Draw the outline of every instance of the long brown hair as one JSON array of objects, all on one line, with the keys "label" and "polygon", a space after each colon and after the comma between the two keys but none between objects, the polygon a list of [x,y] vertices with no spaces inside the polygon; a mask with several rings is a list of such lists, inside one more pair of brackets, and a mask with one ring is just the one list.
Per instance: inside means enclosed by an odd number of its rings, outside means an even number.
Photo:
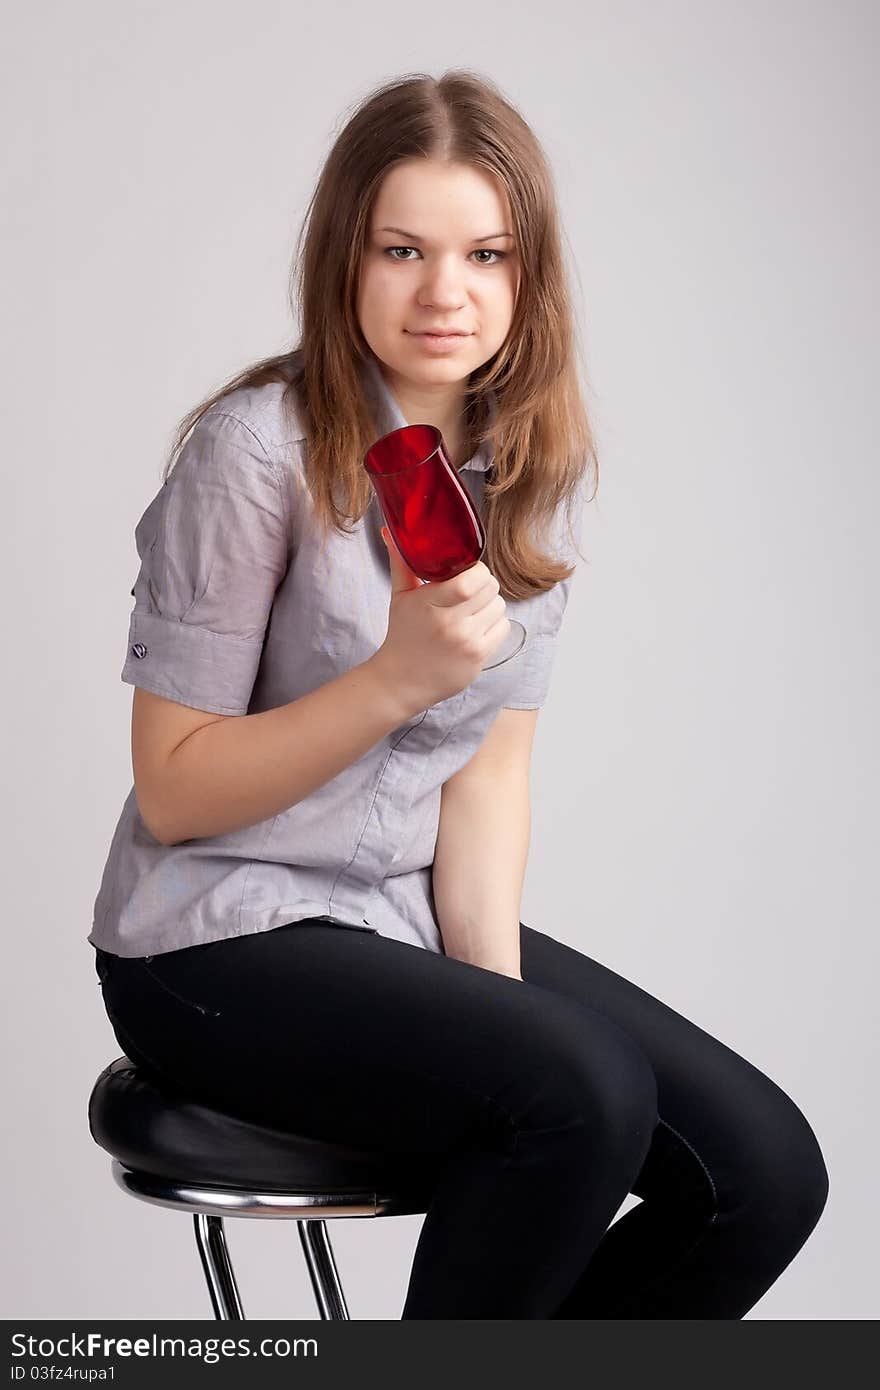
[{"label": "long brown hair", "polygon": [[[506,600],[542,593],[574,572],[570,550],[553,545],[551,522],[561,515],[570,527],[575,506],[583,501],[582,481],[592,467],[598,486],[598,454],[580,387],[580,349],[571,306],[553,178],[541,146],[525,120],[491,81],[461,69],[436,78],[419,73],[392,80],[373,90],[348,119],[326,159],[302,223],[290,278],[291,307],[302,328],[297,347],[250,365],[183,418],[162,478],[168,475],[190,430],[205,411],[237,387],[287,381],[283,408],[299,421],[308,441],[303,465],[318,524],[347,534],[367,511],[373,493],[362,459],[378,433],[360,382],[358,363],[371,353],[356,319],[357,293],[373,207],[382,179],[397,163],[417,157],[479,166],[498,177],[507,192],[522,275],[510,330],[500,350],[470,376],[465,389],[466,458],[486,439],[491,439],[495,459],[485,482],[486,563]],[[493,389],[497,404],[494,422],[488,420],[486,391]]]}]

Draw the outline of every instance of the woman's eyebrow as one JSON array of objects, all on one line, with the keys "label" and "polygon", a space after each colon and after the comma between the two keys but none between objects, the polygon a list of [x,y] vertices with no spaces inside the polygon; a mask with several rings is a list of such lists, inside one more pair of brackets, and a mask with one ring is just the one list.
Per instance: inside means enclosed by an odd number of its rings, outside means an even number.
[{"label": "woman's eyebrow", "polygon": [[[391,232],[405,237],[412,241],[427,241],[419,235],[394,226],[386,226],[375,229],[378,232]],[[505,231],[473,239],[474,243],[503,238],[513,239],[512,233]]]}]

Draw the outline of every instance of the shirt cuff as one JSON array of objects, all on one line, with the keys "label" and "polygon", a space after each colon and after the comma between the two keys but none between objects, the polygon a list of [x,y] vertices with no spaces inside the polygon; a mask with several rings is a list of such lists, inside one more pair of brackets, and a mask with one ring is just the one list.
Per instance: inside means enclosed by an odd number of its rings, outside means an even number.
[{"label": "shirt cuff", "polygon": [[218,714],[237,715],[246,714],[259,664],[263,643],[262,637],[248,639],[222,634],[194,625],[165,618],[155,614],[133,613],[130,622],[127,655],[121,674],[122,681],[194,708]]},{"label": "shirt cuff", "polygon": [[545,634],[532,637],[522,655],[523,659],[519,674],[519,681],[509,697],[503,700],[502,707],[516,709],[533,709],[543,705],[549,692],[551,676],[557,643],[554,637]]}]

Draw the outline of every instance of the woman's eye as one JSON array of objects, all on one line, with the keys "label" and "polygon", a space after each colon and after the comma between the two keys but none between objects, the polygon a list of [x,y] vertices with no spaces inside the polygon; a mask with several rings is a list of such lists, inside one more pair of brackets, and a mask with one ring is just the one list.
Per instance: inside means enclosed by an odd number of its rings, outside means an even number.
[{"label": "woman's eye", "polygon": [[[479,248],[473,255],[486,255],[495,257],[496,261],[480,261],[478,264],[489,266],[496,264],[505,258],[508,253],[484,248]],[[386,249],[385,254],[391,258],[401,261],[411,259],[408,257],[397,257],[391,253],[399,251],[417,251],[418,248],[398,246],[393,246]]]}]

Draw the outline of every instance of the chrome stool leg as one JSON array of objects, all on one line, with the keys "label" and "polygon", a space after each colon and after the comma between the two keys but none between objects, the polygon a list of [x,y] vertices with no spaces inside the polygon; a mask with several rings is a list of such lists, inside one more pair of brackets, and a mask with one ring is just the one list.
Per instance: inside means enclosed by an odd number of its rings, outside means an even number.
[{"label": "chrome stool leg", "polygon": [[221,1320],[245,1320],[235,1279],[226,1243],[222,1217],[194,1212],[193,1217],[196,1240],[216,1319]]},{"label": "chrome stool leg", "polygon": [[341,1284],[336,1267],[325,1219],[299,1219],[297,1224],[302,1245],[321,1319],[350,1320]]}]

